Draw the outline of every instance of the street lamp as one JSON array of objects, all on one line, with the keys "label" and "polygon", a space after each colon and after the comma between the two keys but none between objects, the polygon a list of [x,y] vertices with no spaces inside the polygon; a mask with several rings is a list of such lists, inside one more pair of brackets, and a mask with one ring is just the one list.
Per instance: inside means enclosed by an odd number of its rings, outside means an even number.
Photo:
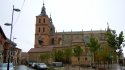
[{"label": "street lamp", "polygon": [[[19,12],[20,12],[20,9],[15,9],[13,4],[12,16],[12,18],[11,23],[6,23],[3,25],[10,26],[11,26],[10,39],[10,43],[11,41],[12,35],[13,23],[13,19],[14,11]],[[8,59],[7,70],[9,70],[10,57],[11,49],[9,47],[9,55]]]}]

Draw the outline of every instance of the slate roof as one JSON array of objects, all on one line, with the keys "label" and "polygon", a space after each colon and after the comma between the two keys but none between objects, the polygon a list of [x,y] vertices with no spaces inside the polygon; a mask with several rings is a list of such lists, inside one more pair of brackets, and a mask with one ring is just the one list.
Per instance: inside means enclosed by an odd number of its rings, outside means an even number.
[{"label": "slate roof", "polygon": [[3,36],[5,40],[6,38],[6,37],[3,31],[1,25],[0,27],[0,32]]},{"label": "slate roof", "polygon": [[46,9],[43,2],[43,5],[40,16],[47,16],[46,11]]}]

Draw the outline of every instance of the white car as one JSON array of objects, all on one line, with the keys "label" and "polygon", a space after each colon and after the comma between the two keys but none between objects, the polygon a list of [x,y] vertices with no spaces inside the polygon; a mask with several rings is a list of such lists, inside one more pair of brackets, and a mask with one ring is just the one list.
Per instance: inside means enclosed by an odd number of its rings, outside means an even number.
[{"label": "white car", "polygon": [[37,66],[37,70],[47,70],[48,68],[46,64],[44,63],[39,63]]},{"label": "white car", "polygon": [[[7,70],[7,67],[8,63],[1,63],[0,66],[0,70]],[[9,63],[9,70],[14,70],[14,67],[12,63]]]}]

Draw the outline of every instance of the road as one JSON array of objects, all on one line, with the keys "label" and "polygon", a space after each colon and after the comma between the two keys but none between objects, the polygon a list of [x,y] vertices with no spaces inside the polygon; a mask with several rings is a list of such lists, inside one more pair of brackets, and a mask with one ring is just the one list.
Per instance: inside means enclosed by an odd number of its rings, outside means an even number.
[{"label": "road", "polygon": [[[111,67],[105,70],[124,70],[125,70],[125,68],[125,67],[121,66],[117,65],[119,64],[114,64],[112,65],[111,66]],[[16,66],[15,69],[16,70],[36,70],[32,68],[24,65],[18,65],[20,66]],[[72,66],[68,69],[71,70],[79,70],[78,67],[79,66],[73,66],[72,68]],[[96,69],[88,68],[84,68],[80,67],[80,70],[94,70]],[[65,70],[69,70],[66,68],[65,66]],[[124,68],[124,69],[123,69],[123,68]]]},{"label": "road", "polygon": [[125,66],[121,66],[117,64],[113,64],[111,68],[111,70],[125,70]]},{"label": "road", "polygon": [[20,66],[15,66],[15,70],[36,70],[34,69],[33,69],[27,66],[23,65],[18,65]]}]

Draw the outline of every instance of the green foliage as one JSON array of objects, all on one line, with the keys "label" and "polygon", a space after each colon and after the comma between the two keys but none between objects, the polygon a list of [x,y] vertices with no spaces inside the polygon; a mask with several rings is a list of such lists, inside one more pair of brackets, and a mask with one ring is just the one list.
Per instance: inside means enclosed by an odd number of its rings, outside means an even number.
[{"label": "green foliage", "polygon": [[51,55],[48,53],[43,53],[39,55],[41,56],[40,57],[41,61],[46,62],[44,61],[48,62],[48,58],[49,59]]},{"label": "green foliage", "polygon": [[63,59],[64,55],[64,52],[60,50],[54,52],[54,57],[55,61],[63,61],[64,57]]},{"label": "green foliage", "polygon": [[65,49],[64,52],[65,58],[69,64],[69,62],[73,54],[72,49],[69,47]]},{"label": "green foliage", "polygon": [[109,60],[109,58],[111,55],[111,51],[109,47],[105,46],[102,48],[103,49],[99,51],[100,57],[102,62],[103,60],[104,62]]},{"label": "green foliage", "polygon": [[88,46],[90,47],[90,51],[93,53],[92,57],[93,55],[92,60],[94,64],[95,59],[95,55],[97,51],[100,47],[100,45],[98,41],[95,37],[91,36],[90,39],[90,43],[89,41]]},{"label": "green foliage", "polygon": [[107,31],[106,36],[107,38],[107,42],[109,46],[110,47],[114,49],[117,49],[117,40],[116,39],[117,35],[115,31]]},{"label": "green foliage", "polygon": [[122,55],[122,51],[123,51],[121,47],[121,45],[124,41],[123,31],[121,31],[119,35],[116,39],[117,39],[117,49],[119,49],[119,52],[116,54],[120,57]]},{"label": "green foliage", "polygon": [[76,57],[80,57],[81,53],[82,55],[83,50],[80,46],[76,45],[74,49],[72,50],[74,50],[74,54]]},{"label": "green foliage", "polygon": [[121,31],[119,35],[116,39],[117,39],[118,43],[117,42],[118,49],[122,48],[120,47],[121,45],[124,41],[123,31]]},{"label": "green foliage", "polygon": [[89,41],[88,45],[90,48],[91,52],[95,52],[94,53],[99,49],[100,45],[98,41],[95,37],[92,36],[90,39],[90,43]]},{"label": "green foliage", "polygon": [[117,35],[115,31],[109,31],[106,33],[107,39],[107,41],[108,45],[116,51],[117,50],[119,50],[117,54],[117,55],[121,56],[122,54],[122,50],[121,45],[124,41],[123,31],[122,30],[117,38]]},{"label": "green foliage", "polygon": [[79,70],[80,70],[80,57],[83,51],[83,49],[78,45],[77,44],[73,50],[74,50],[74,55],[77,57],[79,65]]}]

